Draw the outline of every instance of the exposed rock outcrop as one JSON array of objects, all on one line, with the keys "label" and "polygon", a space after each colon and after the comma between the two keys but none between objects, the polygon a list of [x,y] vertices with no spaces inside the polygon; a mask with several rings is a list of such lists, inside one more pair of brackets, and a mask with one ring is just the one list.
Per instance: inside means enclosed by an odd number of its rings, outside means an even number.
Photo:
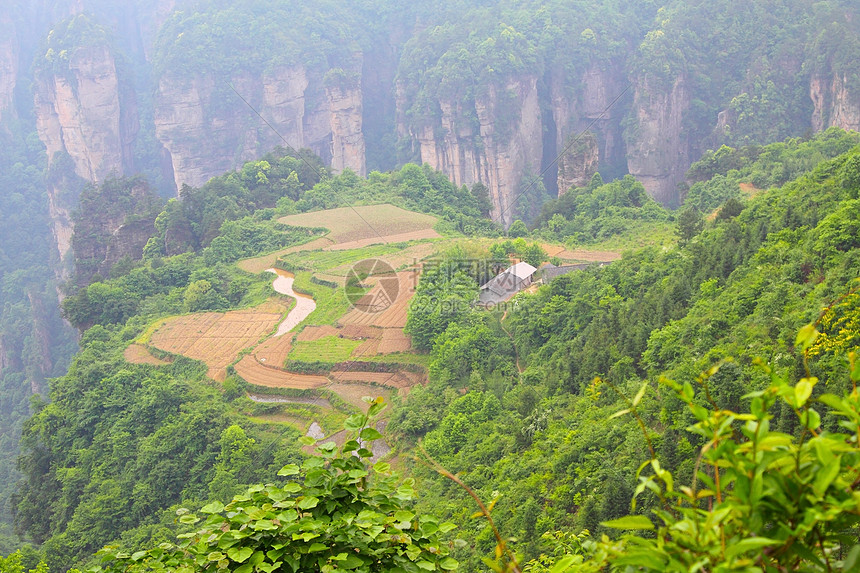
[{"label": "exposed rock outcrop", "polygon": [[839,127],[846,130],[860,131],[860,93],[853,92],[849,89],[847,79],[844,75],[834,73],[830,78],[819,75],[814,75],[810,82],[810,94],[814,107],[812,122],[813,129],[818,131],[832,127]]},{"label": "exposed rock outcrop", "polygon": [[[189,78],[167,75],[161,79],[156,100],[155,124],[157,136],[168,152],[172,163],[177,190],[184,184],[198,187],[213,177],[262,155],[284,142],[279,135],[293,148],[310,148],[336,171],[348,168],[363,175],[365,171],[365,147],[362,128],[362,95],[360,87],[322,87],[322,78],[300,65],[280,67],[260,77],[240,76],[232,78],[233,85],[254,110],[250,109],[226,83],[219,85],[209,76],[198,76]],[[256,116],[255,109],[276,129],[276,133]]]},{"label": "exposed rock outcrop", "polygon": [[362,128],[363,117],[362,104],[362,92],[360,86],[331,86],[326,88],[330,119],[332,144],[331,168],[336,172],[340,172],[345,169],[349,169],[362,176],[366,175],[365,160],[365,143]]},{"label": "exposed rock outcrop", "polygon": [[678,206],[683,200],[678,191],[678,184],[682,182],[691,163],[689,148],[683,128],[684,118],[692,100],[684,76],[677,78],[670,87],[661,87],[646,79],[636,85],[634,97],[634,114],[636,125],[629,135],[628,146],[628,171],[641,182],[651,197],[664,205],[672,207]]},{"label": "exposed rock outcrop", "polygon": [[559,197],[573,187],[585,187],[597,171],[600,158],[600,147],[596,136],[590,130],[577,140],[561,157],[558,164],[558,179]]},{"label": "exposed rock outcrop", "polygon": [[88,284],[92,276],[97,272],[106,278],[115,264],[125,256],[135,260],[140,259],[148,239],[156,233],[154,222],[160,210],[161,202],[142,179],[136,178],[129,180],[112,179],[99,188],[91,187],[82,196],[80,211],[75,216],[74,234],[71,241],[76,261],[76,282],[80,285]]},{"label": "exposed rock outcrop", "polygon": [[[426,125],[418,133],[410,134],[419,144],[421,162],[448,174],[456,185],[471,185],[479,181],[488,187],[492,204],[491,216],[497,221],[509,226],[515,217],[515,203],[523,174],[528,171],[539,172],[543,150],[543,124],[535,76],[512,79],[501,91],[494,86],[487,87],[487,93],[476,98],[473,110],[465,110],[460,102],[439,102],[441,113],[441,126]],[[470,115],[476,116],[476,123],[463,120]],[[408,128],[401,127],[400,132],[408,132]]]},{"label": "exposed rock outcrop", "polygon": [[[71,168],[82,181],[95,182],[102,181],[110,174],[120,175],[133,169],[132,151],[139,124],[133,93],[119,82],[115,58],[107,45],[95,45],[75,50],[69,57],[67,70],[63,72],[43,71],[36,76],[34,99],[37,131],[51,161],[61,156],[70,158],[71,170],[48,184],[48,203],[53,233],[61,261],[66,261],[70,254],[73,229],[71,214],[76,205],[81,181],[72,181]],[[56,270],[58,278],[65,281],[69,276],[70,264],[66,263]]]},{"label": "exposed rock outcrop", "polygon": [[68,60],[68,73],[42,73],[36,79],[35,106],[38,135],[47,148],[49,158],[62,151],[67,152],[74,162],[75,172],[86,181],[101,181],[110,173],[122,174],[132,163],[129,147],[134,138],[137,113],[133,110],[123,110],[120,99],[121,89],[118,79],[115,59],[109,48],[103,44],[76,49]]},{"label": "exposed rock outcrop", "polygon": [[13,111],[13,97],[18,78],[19,48],[17,35],[14,24],[8,15],[0,15],[0,122]]}]

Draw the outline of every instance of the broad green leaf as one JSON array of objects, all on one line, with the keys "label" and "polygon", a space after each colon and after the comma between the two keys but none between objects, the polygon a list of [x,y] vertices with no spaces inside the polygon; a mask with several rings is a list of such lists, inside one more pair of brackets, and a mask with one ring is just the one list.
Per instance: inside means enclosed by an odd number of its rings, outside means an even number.
[{"label": "broad green leaf", "polygon": [[239,563],[243,563],[250,558],[253,553],[254,553],[253,549],[246,547],[241,548],[232,548],[227,551],[227,556],[233,561]]},{"label": "broad green leaf", "polygon": [[300,471],[298,466],[294,464],[288,464],[283,467],[277,474],[279,476],[288,476],[297,475]]},{"label": "broad green leaf", "polygon": [[637,530],[654,530],[654,525],[646,516],[633,515],[635,516],[628,516],[600,523],[605,527],[616,529]]},{"label": "broad green leaf", "polygon": [[195,524],[201,520],[193,514],[186,514],[179,517],[179,522],[187,525]]},{"label": "broad green leaf", "polygon": [[730,558],[752,550],[757,550],[765,547],[779,544],[780,541],[764,537],[751,537],[728,545],[725,554],[727,558]]},{"label": "broad green leaf", "polygon": [[224,509],[224,505],[218,501],[214,501],[201,508],[200,512],[207,514],[214,514],[222,512]]},{"label": "broad green leaf", "polygon": [[308,553],[323,551],[327,549],[327,547],[325,544],[316,542],[318,543],[313,543],[308,549]]},{"label": "broad green leaf", "polygon": [[364,424],[366,420],[365,416],[360,414],[356,414],[347,418],[347,419],[344,423],[344,428],[350,431],[355,431],[361,429]]},{"label": "broad green leaf", "polygon": [[303,436],[298,439],[300,444],[307,446],[312,445],[316,443],[316,441],[313,437],[307,436]]},{"label": "broad green leaf", "polygon": [[304,510],[311,509],[317,506],[319,502],[319,499],[313,496],[306,496],[299,501],[297,505],[300,509]]},{"label": "broad green leaf", "polygon": [[804,378],[799,381],[795,387],[794,393],[796,402],[796,407],[799,408],[803,407],[811,395],[815,384],[818,382],[817,378]]},{"label": "broad green leaf", "polygon": [[813,324],[809,324],[800,329],[796,337],[795,346],[799,346],[804,351],[808,349],[815,341],[820,334]]},{"label": "broad green leaf", "polygon": [[382,438],[382,434],[373,428],[366,428],[361,431],[360,435],[360,439],[366,441],[373,441]]},{"label": "broad green leaf", "polygon": [[446,571],[453,571],[459,568],[459,564],[456,560],[451,557],[447,557],[438,564],[440,568]]},{"label": "broad green leaf", "polygon": [[824,495],[828,488],[838,475],[841,468],[840,459],[838,455],[835,460],[827,464],[823,464],[816,474],[813,484],[813,488],[816,494],[820,496]]},{"label": "broad green leaf", "polygon": [[389,463],[383,462],[377,462],[373,467],[374,471],[378,473],[389,473],[391,468]]},{"label": "broad green leaf", "polygon": [[556,562],[550,570],[550,573],[565,573],[568,569],[576,561],[576,556],[572,555],[566,555]]}]

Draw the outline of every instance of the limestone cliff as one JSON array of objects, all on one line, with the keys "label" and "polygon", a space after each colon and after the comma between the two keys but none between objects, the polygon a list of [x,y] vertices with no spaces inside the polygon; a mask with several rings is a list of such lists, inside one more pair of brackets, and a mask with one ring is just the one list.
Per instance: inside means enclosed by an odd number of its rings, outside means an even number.
[{"label": "limestone cliff", "polygon": [[76,262],[75,282],[79,285],[88,284],[95,272],[107,277],[115,264],[125,256],[135,260],[140,258],[148,239],[156,233],[154,222],[161,209],[161,202],[142,178],[126,179],[109,179],[104,185],[88,187],[81,196],[80,207],[74,218],[74,233],[71,240]]},{"label": "limestone cliff", "polygon": [[[512,78],[504,88],[489,86],[486,93],[476,98],[473,109],[464,109],[462,102],[440,102],[440,126],[429,124],[410,134],[420,148],[420,161],[448,174],[457,185],[471,185],[479,181],[489,187],[492,206],[491,216],[507,226],[516,218],[515,203],[523,175],[528,171],[539,173],[543,151],[543,126],[536,77]],[[400,112],[401,132],[409,132],[409,128],[403,125],[403,113]],[[463,121],[473,115],[477,121]]]},{"label": "limestone cliff", "polygon": [[[133,168],[132,149],[138,125],[133,96],[119,82],[114,55],[106,45],[95,45],[77,49],[68,58],[67,66],[58,66],[37,74],[34,89],[36,128],[51,161],[59,157],[68,158],[75,175],[84,181],[93,182],[102,181],[111,173],[119,175]],[[71,212],[75,207],[80,184],[70,180],[71,174],[66,173],[48,187],[48,200],[53,232],[61,261],[69,258],[72,233]],[[57,268],[57,277],[63,280],[68,278],[69,264]]]},{"label": "limestone cliff", "polygon": [[88,181],[100,181],[112,172],[122,174],[132,163],[128,144],[133,141],[134,119],[122,121],[135,113],[121,108],[125,102],[120,101],[121,87],[118,80],[115,58],[107,46],[95,45],[75,50],[69,58],[67,72],[45,72],[38,74],[35,87],[35,109],[38,134],[46,148],[50,159],[58,152],[66,152],[72,158],[77,175]]},{"label": "limestone cliff", "polygon": [[564,146],[569,149],[560,157],[558,164],[558,181],[559,197],[573,187],[585,187],[597,171],[600,158],[600,147],[596,136],[590,130],[577,139]]},{"label": "limestone cliff", "polygon": [[683,128],[685,115],[690,105],[691,97],[685,77],[678,78],[669,86],[662,86],[644,79],[637,82],[634,95],[633,114],[635,124],[628,134],[628,171],[641,182],[651,197],[667,206],[676,207],[684,200],[679,194],[678,187],[691,163],[689,146]]},{"label": "limestone cliff", "polygon": [[0,122],[12,112],[14,91],[18,80],[19,48],[17,35],[14,24],[8,15],[0,15]]},{"label": "limestone cliff", "polygon": [[847,79],[843,74],[834,74],[830,77],[815,74],[810,81],[810,94],[814,107],[812,122],[813,129],[819,131],[833,126],[848,130],[860,131],[860,93],[849,89]]},{"label": "limestone cliff", "polygon": [[362,92],[360,86],[328,86],[326,90],[329,111],[332,143],[331,148],[331,166],[334,171],[340,172],[347,168],[362,176],[366,174],[365,161],[365,143],[362,128],[363,117],[362,104]]},{"label": "limestone cliff", "polygon": [[553,69],[549,76],[549,106],[552,113],[557,153],[559,157],[557,183],[559,195],[565,192],[572,186],[582,186],[588,183],[595,172],[601,167],[611,172],[623,171],[626,160],[622,136],[621,120],[626,112],[627,100],[615,102],[616,98],[624,94],[624,76],[618,63],[603,66],[592,65],[571,81],[563,70]]},{"label": "limestone cliff", "polygon": [[[199,186],[213,177],[258,157],[285,142],[295,148],[310,148],[337,171],[347,168],[364,175],[365,149],[362,127],[362,95],[360,87],[323,87],[321,77],[300,65],[279,67],[259,77],[244,75],[232,77],[232,84],[253,109],[244,103],[226,82],[218,83],[209,76],[181,77],[169,74],[161,78],[156,99],[155,122],[157,136],[169,154],[178,190],[184,184]],[[276,130],[277,134],[257,116],[255,110]]]}]

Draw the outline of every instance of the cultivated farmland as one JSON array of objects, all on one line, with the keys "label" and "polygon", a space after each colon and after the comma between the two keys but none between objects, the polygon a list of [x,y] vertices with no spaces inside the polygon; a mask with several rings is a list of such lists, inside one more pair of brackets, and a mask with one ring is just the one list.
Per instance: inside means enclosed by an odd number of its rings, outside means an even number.
[{"label": "cultivated farmland", "polygon": [[348,207],[288,216],[279,219],[279,223],[302,227],[322,227],[330,230],[328,237],[335,243],[344,243],[357,242],[373,239],[371,243],[353,245],[345,248],[358,248],[374,243],[402,242],[419,238],[440,237],[432,229],[438,220],[434,216],[411,212],[389,204],[381,205]]},{"label": "cultivated farmland", "polygon": [[[163,351],[184,356],[204,362],[208,367],[207,375],[216,380],[223,381],[226,377],[226,367],[234,361],[242,350],[257,345],[264,336],[271,332],[282,318],[282,313],[266,312],[252,309],[243,311],[232,311],[225,313],[210,312],[164,319],[150,337],[150,345]],[[274,310],[271,305],[264,310]],[[286,307],[282,305],[283,312]]]}]

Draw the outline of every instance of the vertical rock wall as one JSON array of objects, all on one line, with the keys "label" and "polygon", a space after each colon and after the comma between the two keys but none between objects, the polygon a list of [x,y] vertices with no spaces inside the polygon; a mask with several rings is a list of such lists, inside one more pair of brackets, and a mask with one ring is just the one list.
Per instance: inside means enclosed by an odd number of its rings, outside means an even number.
[{"label": "vertical rock wall", "polygon": [[685,77],[678,77],[670,87],[657,86],[646,80],[639,82],[635,88],[633,112],[636,120],[636,125],[628,140],[628,167],[630,174],[638,179],[653,198],[667,206],[674,207],[679,205],[683,199],[678,192],[678,184],[684,180],[684,176],[691,163],[689,148],[683,128],[684,117],[690,105],[690,95]]}]

